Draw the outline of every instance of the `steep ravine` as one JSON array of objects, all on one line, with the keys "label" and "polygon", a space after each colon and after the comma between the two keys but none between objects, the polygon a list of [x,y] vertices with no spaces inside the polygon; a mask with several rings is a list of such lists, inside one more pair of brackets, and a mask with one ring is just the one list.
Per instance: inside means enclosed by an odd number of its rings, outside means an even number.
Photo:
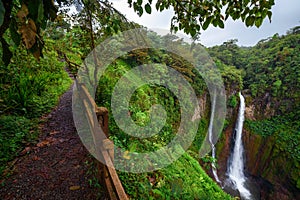
[{"label": "steep ravine", "polygon": [[[275,139],[273,136],[264,137],[256,133],[252,133],[244,127],[243,132],[243,141],[245,156],[245,172],[247,176],[256,182],[259,188],[259,193],[260,199],[292,199],[300,199],[300,192],[291,181],[290,174],[294,166],[289,162],[288,158],[277,149]],[[228,161],[231,149],[230,144],[232,140],[234,131],[234,124],[236,120],[238,110],[233,108],[232,116],[228,116],[229,124],[222,134],[222,136],[217,144],[218,174],[224,180],[227,169]],[[254,105],[247,105],[245,118],[253,119],[253,109]]]},{"label": "steep ravine", "polygon": [[[289,161],[284,154],[281,154],[276,145],[276,139],[272,136],[264,137],[256,133],[251,133],[246,126],[243,130],[242,136],[244,148],[245,162],[245,175],[258,186],[258,195],[260,199],[274,199],[287,200],[300,199],[300,192],[291,181],[291,172],[294,166]],[[216,146],[216,155],[218,168],[217,172],[220,179],[222,181],[226,180],[226,175],[228,162],[232,148],[231,145],[238,112],[238,105],[234,108],[228,108],[227,113],[227,118],[228,124],[224,130]],[[254,115],[258,113],[263,113],[263,110],[258,110],[257,106],[248,103],[246,108],[245,119],[255,119]],[[209,100],[203,100],[202,98],[201,102],[206,102],[205,108],[209,110]],[[212,177],[211,169],[206,172]],[[267,113],[273,113],[270,109]],[[235,196],[239,194],[231,192]],[[205,96],[204,98],[209,98],[209,96]]]},{"label": "steep ravine", "polygon": [[245,149],[245,155],[247,162],[246,167],[246,171],[256,179],[261,188],[261,199],[279,199],[283,200],[296,199],[300,199],[300,191],[292,184],[290,174],[294,167],[285,156],[280,154],[277,149],[274,137],[263,137],[245,130],[244,133],[243,141]]}]

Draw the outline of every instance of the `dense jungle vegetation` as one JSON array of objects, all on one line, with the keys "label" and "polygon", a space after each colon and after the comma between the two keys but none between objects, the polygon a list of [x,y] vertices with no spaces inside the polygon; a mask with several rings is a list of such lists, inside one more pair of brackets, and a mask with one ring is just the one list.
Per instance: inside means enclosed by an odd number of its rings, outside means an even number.
[{"label": "dense jungle vegetation", "polygon": [[274,153],[271,158],[284,157],[288,160],[282,161],[282,166],[289,165],[294,167],[283,167],[282,170],[289,174],[289,178],[298,189],[300,188],[300,176],[299,172],[300,154],[300,147],[299,143],[300,139],[300,126],[299,122],[300,100],[300,70],[299,66],[300,40],[300,26],[289,29],[286,35],[281,36],[276,34],[266,39],[260,41],[253,47],[240,47],[236,45],[237,40],[231,40],[223,43],[222,45],[209,48],[210,55],[224,63],[234,66],[242,71],[243,81],[243,90],[246,95],[246,104],[250,104],[254,105],[255,114],[252,118],[246,119],[245,128],[256,134],[260,135],[265,138],[272,138],[274,141]]},{"label": "dense jungle vegetation", "polygon": [[[95,37],[95,44],[91,44],[90,32],[78,23],[71,27],[61,15],[55,21],[50,23],[43,33],[45,44],[42,57],[38,60],[26,52],[26,47],[21,44],[15,44],[8,30],[5,38],[11,45],[10,50],[13,56],[8,66],[2,63],[1,84],[1,129],[1,174],[7,176],[6,170],[7,164],[22,151],[24,146],[35,142],[39,133],[38,126],[43,120],[42,116],[50,111],[56,104],[60,95],[70,87],[71,81],[66,70],[75,75],[83,59],[87,56],[93,45],[99,44],[106,37],[101,37],[101,31]],[[195,159],[197,157],[196,148],[206,133],[208,121],[204,119],[199,130],[201,134],[195,143],[195,151],[188,153],[167,168],[153,173],[135,174],[120,172],[120,178],[129,196],[133,198],[173,198],[177,199],[186,198],[205,198],[230,199],[229,195],[223,192],[217,184],[208,176]],[[132,98],[131,110],[133,119],[140,125],[146,124],[149,119],[147,109],[154,103],[159,103],[166,106],[168,112],[173,113],[167,120],[167,124],[161,132],[160,138],[153,138],[140,143],[130,139],[115,126],[112,117],[110,123],[111,140],[120,147],[133,151],[150,151],[164,145],[171,139],[180,119],[179,106],[174,95],[164,88],[156,86],[145,86],[137,91]],[[197,94],[202,94],[206,88],[203,80],[193,78],[195,72],[190,66],[186,66],[182,61],[167,54],[163,55],[158,51],[135,51],[129,55],[119,59],[108,69],[104,77],[100,80],[97,94],[98,104],[110,108],[109,102],[113,86],[126,71],[142,63],[164,62],[177,67],[194,86]],[[226,75],[230,81],[232,72],[228,71]],[[11,69],[11,73],[5,73],[7,68]],[[159,40],[163,40],[157,35],[152,33]],[[140,99],[149,99],[145,101]],[[169,98],[161,98],[164,96]]]}]

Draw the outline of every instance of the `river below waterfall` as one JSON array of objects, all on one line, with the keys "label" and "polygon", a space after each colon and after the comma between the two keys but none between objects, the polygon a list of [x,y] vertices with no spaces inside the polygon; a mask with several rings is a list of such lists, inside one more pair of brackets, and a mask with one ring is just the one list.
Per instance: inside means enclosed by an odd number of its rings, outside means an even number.
[{"label": "river below waterfall", "polygon": [[250,196],[246,197],[242,195],[236,187],[231,181],[227,179],[221,180],[223,184],[222,186],[223,190],[233,196],[240,196],[242,200],[259,200],[261,199],[260,194],[260,188],[258,184],[256,182],[255,178],[254,178],[250,176],[245,180],[244,185],[246,187],[250,194]]}]

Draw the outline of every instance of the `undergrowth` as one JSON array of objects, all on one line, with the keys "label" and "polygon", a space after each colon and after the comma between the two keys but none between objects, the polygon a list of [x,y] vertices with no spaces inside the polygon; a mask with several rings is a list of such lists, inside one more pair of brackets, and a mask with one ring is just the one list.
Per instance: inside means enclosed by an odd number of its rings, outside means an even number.
[{"label": "undergrowth", "polygon": [[212,199],[210,200],[221,199],[231,199],[230,195],[223,192],[219,187],[205,172],[200,166],[198,162],[187,153],[185,153],[176,161],[167,167],[163,169],[154,172],[138,174],[121,172],[120,171],[119,176],[124,186],[127,193],[131,199],[198,199],[205,200]]},{"label": "undergrowth", "polygon": [[[199,123],[198,133],[194,141],[189,150],[190,154],[185,153],[176,161],[165,168],[151,172],[143,173],[131,173],[118,171],[118,174],[127,194],[133,199],[231,199],[231,197],[224,192],[219,187],[205,172],[199,164],[195,156],[206,133],[208,124],[207,120],[203,119]],[[149,110],[152,105],[159,104],[163,106],[167,114],[166,123],[159,133],[154,136],[142,139],[133,137],[122,131],[117,125],[113,118],[114,117],[110,117],[109,125],[111,138],[116,146],[131,152],[153,152],[167,145],[173,138],[178,129],[178,125],[180,121],[181,114],[180,110],[181,106],[177,98],[166,88],[155,85],[145,85],[136,89],[132,95],[129,104],[129,114],[134,122],[142,127],[146,125],[150,122]],[[112,116],[111,105],[111,100],[112,92],[118,80],[128,71],[135,66],[134,63],[127,64],[126,60],[119,59],[107,68],[104,74],[101,78],[97,89],[96,98],[98,105],[108,107],[110,116]],[[134,76],[129,78],[135,79]]]},{"label": "undergrowth", "polygon": [[[13,57],[10,64],[6,66],[2,63],[0,63],[0,118],[0,127],[1,131],[0,138],[0,176],[4,175],[3,171],[7,165],[7,162],[11,161],[22,149],[26,145],[35,141],[38,135],[38,131],[37,127],[40,122],[40,117],[49,112],[57,103],[59,98],[70,86],[72,81],[68,76],[64,69],[64,63],[57,60],[57,54],[54,50],[53,46],[50,44],[44,52],[44,57],[37,61],[32,55],[28,55],[26,51],[23,47],[15,48]],[[48,40],[46,40],[46,44],[48,44]]]}]

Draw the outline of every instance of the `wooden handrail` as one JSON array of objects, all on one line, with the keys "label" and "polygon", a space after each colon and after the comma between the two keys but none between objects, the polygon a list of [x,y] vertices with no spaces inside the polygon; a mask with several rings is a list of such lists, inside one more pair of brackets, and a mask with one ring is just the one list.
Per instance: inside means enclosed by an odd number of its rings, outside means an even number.
[{"label": "wooden handrail", "polygon": [[[123,187],[116,171],[114,167],[108,167],[113,166],[114,158],[114,146],[112,141],[108,139],[109,134],[108,123],[108,112],[107,108],[102,107],[98,107],[93,99],[90,95],[86,87],[83,85],[77,83],[76,85],[79,91],[82,95],[83,104],[86,109],[83,109],[86,111],[85,115],[88,121],[91,130],[94,143],[95,146],[98,147],[97,155],[104,159],[103,160],[105,164],[98,162],[98,172],[102,180],[100,180],[105,186],[107,192],[111,200],[128,200],[128,198]],[[95,122],[99,123],[105,135],[105,136],[102,135],[97,131]],[[89,112],[91,107],[95,114]]]}]

